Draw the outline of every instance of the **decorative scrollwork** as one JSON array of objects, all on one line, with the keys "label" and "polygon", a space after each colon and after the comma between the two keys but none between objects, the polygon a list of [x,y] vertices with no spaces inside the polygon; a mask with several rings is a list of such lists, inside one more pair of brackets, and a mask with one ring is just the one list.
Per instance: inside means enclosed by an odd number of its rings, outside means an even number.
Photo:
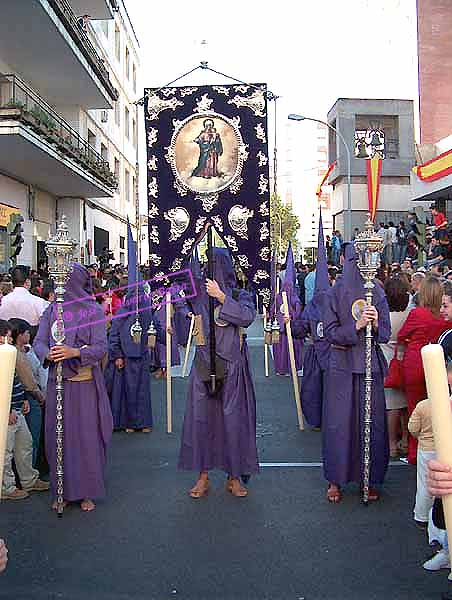
[{"label": "decorative scrollwork", "polygon": [[221,217],[218,215],[217,215],[210,217],[210,218],[217,231],[222,232],[223,232],[223,225]]},{"label": "decorative scrollwork", "polygon": [[264,261],[269,261],[270,259],[270,247],[264,246],[266,247],[261,248],[260,252],[259,253],[259,257]]},{"label": "decorative scrollwork", "polygon": [[261,224],[260,231],[260,241],[263,241],[269,238],[269,234],[270,235],[268,226],[266,222],[264,222]]},{"label": "decorative scrollwork", "polygon": [[259,151],[256,156],[257,156],[258,160],[258,166],[261,167],[266,166],[268,163],[268,157],[261,151],[263,150],[259,150]]},{"label": "decorative scrollwork", "polygon": [[155,266],[160,266],[161,262],[161,256],[158,255],[154,253],[149,255],[149,262]]},{"label": "decorative scrollwork", "polygon": [[164,99],[160,98],[157,94],[148,95],[147,111],[149,120],[153,120],[158,119],[160,113],[166,110],[171,110],[175,111],[178,106],[182,106],[185,104],[176,98]]},{"label": "decorative scrollwork", "polygon": [[209,213],[218,202],[218,193],[210,193],[212,194],[201,195],[197,195],[194,200],[200,201],[202,202],[202,206],[204,211],[208,213]]},{"label": "decorative scrollwork", "polygon": [[197,99],[196,104],[197,105],[195,109],[194,108],[194,112],[199,113],[206,112],[210,110],[214,100],[209,98],[207,93],[206,92],[201,98]]},{"label": "decorative scrollwork", "polygon": [[238,194],[243,184],[243,179],[242,177],[238,177],[235,182],[230,186],[229,191],[233,194],[235,195]]},{"label": "decorative scrollwork", "polygon": [[263,299],[264,305],[267,306],[270,304],[270,296],[271,298],[270,289],[268,288],[263,288],[259,290],[258,289],[258,293]]},{"label": "decorative scrollwork", "polygon": [[148,211],[148,216],[150,219],[154,219],[158,217],[159,213],[159,210],[156,204],[154,203],[150,203]]},{"label": "decorative scrollwork", "polygon": [[220,94],[227,96],[229,96],[230,89],[228,87],[222,86],[213,86],[213,90]]},{"label": "decorative scrollwork", "polygon": [[174,259],[170,268],[171,271],[176,271],[180,269],[182,265],[183,259],[179,257]]},{"label": "decorative scrollwork", "polygon": [[269,182],[267,178],[262,174],[260,174],[258,186],[259,188],[259,194],[261,195],[265,194],[268,190],[268,186]]},{"label": "decorative scrollwork", "polygon": [[254,128],[256,132],[256,136],[258,140],[265,144],[266,142],[266,138],[265,129],[262,123],[258,123]]},{"label": "decorative scrollwork", "polygon": [[266,114],[265,109],[266,105],[264,92],[261,90],[255,90],[251,95],[247,96],[243,96],[235,95],[232,99],[228,101],[228,104],[233,104],[237,107],[244,107],[248,108],[252,111],[255,116],[260,117],[265,117]]},{"label": "decorative scrollwork", "polygon": [[181,252],[181,254],[186,255],[190,253],[192,248],[195,241],[195,238],[188,238],[188,239],[184,241],[183,246]]},{"label": "decorative scrollwork", "polygon": [[266,201],[265,201],[261,203],[259,209],[259,213],[264,217],[268,216],[269,214],[268,202]]},{"label": "decorative scrollwork", "polygon": [[156,225],[152,225],[149,230],[149,240],[156,244],[159,244],[159,233],[158,228]]},{"label": "decorative scrollwork", "polygon": [[203,216],[202,216],[197,219],[195,227],[195,232],[198,233],[202,231],[207,220],[207,217]]},{"label": "decorative scrollwork", "polygon": [[253,278],[254,283],[258,283],[263,280],[269,279],[270,276],[269,275],[266,271],[262,270],[257,270]]},{"label": "decorative scrollwork", "polygon": [[232,252],[238,252],[238,248],[237,243],[234,237],[230,235],[226,236],[224,238]]},{"label": "decorative scrollwork", "polygon": [[148,132],[148,147],[152,147],[154,145],[158,138],[158,130],[155,128],[150,128]]},{"label": "decorative scrollwork", "polygon": [[180,196],[186,196],[188,192],[188,189],[184,186],[176,179],[174,182],[174,187]]},{"label": "decorative scrollwork", "polygon": [[238,85],[234,86],[234,90],[241,93],[247,93],[249,86],[244,84],[242,85]]},{"label": "decorative scrollwork", "polygon": [[158,187],[157,178],[153,177],[149,179],[148,189],[149,193],[149,195],[155,198],[159,197],[158,196]]},{"label": "decorative scrollwork", "polygon": [[183,97],[191,95],[199,89],[196,87],[189,87],[181,89],[180,93],[181,97]]},{"label": "decorative scrollwork", "polygon": [[160,93],[166,97],[172,96],[172,95],[176,94],[177,88],[172,87],[168,87],[160,90]]},{"label": "decorative scrollwork", "polygon": [[249,149],[248,151],[249,146],[245,144],[243,146],[239,147],[239,155],[244,162],[248,159],[249,155]]},{"label": "decorative scrollwork", "polygon": [[234,205],[230,210],[228,216],[228,221],[231,228],[237,235],[243,239],[248,239],[248,219],[254,215],[254,211],[251,210],[241,205]]},{"label": "decorative scrollwork", "polygon": [[188,212],[185,208],[181,207],[177,207],[171,209],[164,213],[164,218],[170,222],[170,233],[169,242],[174,241],[180,238],[189,226],[190,221],[190,217]]},{"label": "decorative scrollwork", "polygon": [[236,129],[240,129],[241,125],[241,120],[239,114],[231,119],[232,123],[238,128]]},{"label": "decorative scrollwork", "polygon": [[149,170],[152,171],[157,171],[157,165],[158,159],[156,155],[152,155],[149,159],[147,165]]},{"label": "decorative scrollwork", "polygon": [[250,268],[251,265],[250,264],[247,256],[245,255],[239,254],[241,255],[237,255],[237,259],[241,268]]}]

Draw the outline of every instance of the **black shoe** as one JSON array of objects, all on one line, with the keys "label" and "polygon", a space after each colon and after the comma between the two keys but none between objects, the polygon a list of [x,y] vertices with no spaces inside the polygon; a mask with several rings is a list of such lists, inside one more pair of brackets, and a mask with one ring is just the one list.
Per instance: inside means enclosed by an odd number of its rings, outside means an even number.
[{"label": "black shoe", "polygon": [[421,521],[415,520],[415,524],[417,528],[426,531],[428,527],[428,522]]}]

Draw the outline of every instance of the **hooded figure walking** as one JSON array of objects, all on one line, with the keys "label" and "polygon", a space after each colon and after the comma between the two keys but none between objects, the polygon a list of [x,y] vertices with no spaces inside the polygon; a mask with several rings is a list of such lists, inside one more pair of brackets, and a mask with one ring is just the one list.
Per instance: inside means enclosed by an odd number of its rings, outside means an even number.
[{"label": "hooded figure walking", "polygon": [[372,386],[371,405],[370,478],[369,501],[375,501],[380,497],[374,487],[383,483],[389,460],[389,451],[385,409],[384,383],[387,367],[385,359],[379,344],[389,340],[391,330],[389,311],[383,289],[376,284],[373,291],[373,306],[366,308],[364,282],[357,265],[357,255],[353,244],[347,244],[345,250],[345,262],[342,276],[328,294],[323,316],[324,334],[331,345],[329,367],[327,372],[322,421],[322,431],[324,476],[329,483],[327,497],[330,502],[337,503],[342,499],[341,486],[353,481],[361,485],[363,480],[365,377],[365,332],[368,321],[372,323]]},{"label": "hooded figure walking", "polygon": [[[190,377],[179,460],[179,469],[198,471],[199,475],[198,481],[188,494],[195,499],[208,495],[210,486],[208,474],[211,469],[222,469],[228,476],[227,491],[237,497],[244,497],[249,493],[239,479],[246,481],[250,475],[258,472],[258,460],[256,444],[256,400],[250,371],[247,344],[241,329],[249,326],[255,319],[256,311],[251,293],[236,289],[236,278],[231,258],[227,249],[213,248],[213,281],[203,275],[197,285],[198,295],[192,302],[194,313],[201,318],[205,342],[196,347],[196,355]],[[223,383],[213,395],[209,388],[209,295],[215,299],[215,331],[217,362],[216,366],[217,376]]]},{"label": "hooded figure walking", "polygon": [[323,400],[326,388],[326,374],[329,363],[330,343],[325,336],[323,318],[325,305],[327,298],[327,293],[330,288],[328,273],[328,268],[324,243],[322,217],[320,212],[319,224],[318,245],[314,296],[305,308],[300,319],[292,322],[292,331],[295,337],[302,339],[309,335],[308,346],[303,361],[302,393],[303,399],[303,412],[309,425],[316,428],[321,427]]},{"label": "hooded figure walking", "polygon": [[[90,274],[82,265],[74,262],[72,272],[66,285],[64,297],[64,307],[67,321],[64,344],[57,347],[52,336],[52,329],[56,319],[56,306],[53,302],[42,315],[33,347],[41,362],[49,367],[46,401],[45,428],[46,449],[49,466],[52,496],[56,498],[56,364],[63,360],[64,397],[64,502],[80,501],[83,512],[95,509],[94,499],[105,496],[104,472],[106,463],[106,453],[112,432],[112,415],[100,363],[107,350],[106,326],[103,311],[92,295]],[[56,510],[57,506],[55,501],[52,506]]]}]

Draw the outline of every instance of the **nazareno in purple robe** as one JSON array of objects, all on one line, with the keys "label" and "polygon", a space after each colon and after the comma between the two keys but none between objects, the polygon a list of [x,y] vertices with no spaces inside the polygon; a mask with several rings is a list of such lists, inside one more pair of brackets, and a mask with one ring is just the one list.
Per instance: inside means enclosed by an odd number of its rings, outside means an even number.
[{"label": "nazareno in purple robe", "polygon": [[[112,415],[100,363],[107,350],[106,325],[102,309],[90,295],[91,287],[90,277],[86,269],[81,265],[74,263],[72,272],[66,286],[64,310],[66,331],[64,345],[80,348],[81,358],[65,360],[63,365],[64,389],[64,498],[68,501],[76,501],[84,499],[96,499],[105,496],[104,474],[106,462],[106,453],[112,432]],[[51,491],[54,498],[56,497],[56,443],[55,439],[56,421],[56,363],[50,363],[46,400],[46,450],[50,471]],[[55,303],[52,303],[42,315],[33,347],[41,362],[45,362],[50,348],[55,345],[51,332],[51,328],[56,319]],[[78,382],[73,382],[66,380],[77,374],[80,367],[92,366],[93,380]]]},{"label": "nazareno in purple robe", "polygon": [[[126,297],[125,305],[118,311],[113,320],[108,342],[109,362],[105,371],[105,378],[107,390],[110,398],[114,425],[114,429],[136,429],[151,428],[153,424],[151,399],[150,370],[151,360],[148,345],[148,330],[152,320],[157,333],[157,340],[161,343],[165,344],[165,334],[158,319],[153,317],[153,312],[141,286],[139,286],[139,309],[138,316],[142,329],[141,340],[139,344],[134,343],[130,333],[131,326],[136,320],[135,305],[136,299],[133,292]],[[124,368],[119,369],[114,365],[117,358],[123,358],[125,362]]]},{"label": "nazareno in purple robe", "polygon": [[[213,397],[209,395],[206,383],[202,381],[194,363],[190,376],[179,460],[179,468],[186,470],[207,471],[217,468],[236,478],[255,473],[259,471],[256,442],[256,402],[249,364],[249,359],[246,339],[240,350],[240,327],[248,327],[254,320],[256,311],[251,294],[241,290],[237,292],[237,299],[232,298],[236,281],[232,262],[227,250],[214,247],[214,278],[226,295],[226,299],[220,310],[219,318],[226,326],[215,325],[216,349],[218,355],[226,361],[226,375],[223,386]],[[206,344],[195,349],[209,365],[209,342],[208,297],[205,291],[205,278],[197,285],[198,295],[192,302],[195,313],[202,315]]]},{"label": "nazareno in purple robe", "polygon": [[[276,374],[287,375],[291,373],[289,354],[288,339],[286,333],[286,328],[284,322],[282,294],[278,293],[275,297],[275,302],[270,313],[276,316],[280,329],[280,338],[279,343],[272,345],[272,349],[275,369]],[[296,292],[295,287],[296,276],[293,255],[291,246],[289,243],[286,259],[286,268],[284,281],[281,291],[285,291],[287,295],[289,314],[291,321],[297,320],[301,317],[302,307],[300,300]],[[293,342],[296,367],[297,371],[302,368],[302,340],[294,337]]]},{"label": "nazareno in purple robe", "polygon": [[303,412],[308,423],[313,427],[320,427],[323,407],[323,400],[326,389],[326,372],[329,362],[330,344],[324,334],[323,319],[324,305],[326,301],[326,295],[330,288],[326,255],[323,237],[323,229],[322,216],[320,211],[319,223],[318,246],[314,296],[305,308],[300,320],[291,322],[294,336],[304,338],[309,335],[307,347],[303,360],[303,374],[301,388]]},{"label": "nazareno in purple robe", "polygon": [[[353,244],[346,246],[344,274],[330,290],[324,312],[324,333],[331,344],[329,367],[326,380],[327,389],[323,408],[322,429],[324,474],[327,481],[341,485],[351,482],[362,484],[363,475],[364,423],[365,329],[356,332],[356,321],[352,315],[352,305],[356,300],[365,298],[363,282],[356,263],[356,253]],[[389,341],[391,330],[388,305],[382,288],[377,283],[374,288],[373,304],[378,312],[378,330],[373,335],[372,358],[372,374],[373,378],[371,402],[372,412],[370,485],[383,484],[389,460],[389,452],[385,408],[384,382],[387,366],[379,344]]]},{"label": "nazareno in purple robe", "polygon": [[[160,368],[165,369],[166,367],[166,336],[164,341],[158,340],[151,354],[151,361],[153,366],[158,369]],[[178,344],[178,337],[177,337],[174,325],[174,312],[171,321],[172,327],[174,332],[171,336],[171,366],[178,366],[181,362]],[[166,304],[164,303],[155,311],[154,316],[155,321],[158,321],[166,333]]]}]

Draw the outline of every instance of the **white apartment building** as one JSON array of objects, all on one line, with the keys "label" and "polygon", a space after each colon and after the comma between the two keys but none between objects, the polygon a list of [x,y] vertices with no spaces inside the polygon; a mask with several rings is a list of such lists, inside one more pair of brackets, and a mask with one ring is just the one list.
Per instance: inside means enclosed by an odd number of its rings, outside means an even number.
[{"label": "white apartment building", "polygon": [[6,239],[10,214],[20,213],[23,217],[24,243],[18,262],[36,268],[45,258],[44,242],[62,214],[66,215],[71,234],[80,245],[80,258],[86,264],[94,262],[104,246],[108,246],[118,262],[125,262],[127,254],[127,217],[135,224],[135,195],[137,127],[134,101],[138,98],[139,46],[124,3],[119,0],[0,0],[2,15],[0,22],[0,271],[9,267]]}]

